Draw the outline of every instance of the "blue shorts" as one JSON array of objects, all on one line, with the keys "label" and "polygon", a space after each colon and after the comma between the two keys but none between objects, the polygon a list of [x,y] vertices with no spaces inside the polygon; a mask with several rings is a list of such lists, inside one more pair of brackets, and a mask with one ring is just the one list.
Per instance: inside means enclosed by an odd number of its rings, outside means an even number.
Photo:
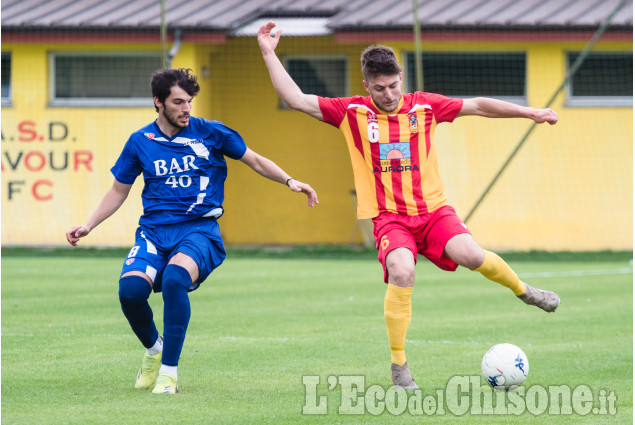
[{"label": "blue shorts", "polygon": [[163,270],[170,260],[176,253],[180,252],[189,256],[196,262],[199,272],[199,279],[190,286],[189,291],[195,290],[209,275],[216,268],[221,265],[225,258],[226,254],[216,218],[203,218],[197,220],[167,225],[140,225],[136,232],[136,241],[124,262],[121,274],[132,271],[141,271],[152,279],[154,292],[161,292],[161,280]]}]

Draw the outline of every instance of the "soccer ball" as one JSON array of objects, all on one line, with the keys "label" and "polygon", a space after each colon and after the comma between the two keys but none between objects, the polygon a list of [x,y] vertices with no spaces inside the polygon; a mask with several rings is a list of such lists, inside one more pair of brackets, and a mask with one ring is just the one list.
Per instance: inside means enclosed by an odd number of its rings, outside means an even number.
[{"label": "soccer ball", "polygon": [[502,343],[494,346],[486,352],[483,358],[481,367],[483,375],[487,382],[493,387],[498,390],[510,391],[515,389],[522,384],[529,372],[529,365],[527,357],[523,351],[518,347],[512,344],[506,343]]}]

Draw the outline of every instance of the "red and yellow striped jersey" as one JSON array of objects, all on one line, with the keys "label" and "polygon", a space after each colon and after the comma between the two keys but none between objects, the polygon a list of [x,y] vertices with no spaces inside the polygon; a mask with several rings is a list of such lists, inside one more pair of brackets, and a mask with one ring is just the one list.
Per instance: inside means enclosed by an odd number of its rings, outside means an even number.
[{"label": "red and yellow striped jersey", "polygon": [[396,111],[392,113],[387,113],[377,108],[369,95],[343,98],[329,98],[319,97],[319,105],[325,122],[337,127],[344,133],[348,146],[352,164],[358,201],[357,215],[359,219],[372,218],[385,211],[411,216],[432,212],[447,203],[438,169],[437,157],[433,141],[434,131],[437,123],[453,121],[461,109],[464,101],[432,93],[417,92],[404,94]]}]

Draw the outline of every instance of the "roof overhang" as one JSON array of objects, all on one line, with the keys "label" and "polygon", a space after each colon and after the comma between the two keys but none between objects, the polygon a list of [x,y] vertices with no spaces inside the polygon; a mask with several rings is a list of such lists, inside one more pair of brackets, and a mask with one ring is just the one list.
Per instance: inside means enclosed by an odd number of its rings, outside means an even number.
[{"label": "roof overhang", "polygon": [[239,37],[244,36],[256,36],[260,27],[264,24],[270,21],[274,21],[276,25],[275,31],[282,28],[284,36],[295,36],[299,37],[308,36],[323,36],[332,35],[333,31],[327,26],[330,18],[326,17],[261,17],[241,26],[230,32],[231,36]]}]

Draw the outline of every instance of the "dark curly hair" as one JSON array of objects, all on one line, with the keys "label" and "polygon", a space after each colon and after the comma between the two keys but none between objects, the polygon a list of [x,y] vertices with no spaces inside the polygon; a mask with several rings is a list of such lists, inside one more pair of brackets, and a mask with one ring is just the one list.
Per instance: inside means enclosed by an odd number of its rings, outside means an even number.
[{"label": "dark curly hair", "polygon": [[362,72],[366,81],[370,77],[376,77],[382,75],[388,75],[388,76],[400,74],[403,71],[398,62],[394,51],[389,47],[378,45],[371,45],[364,50],[361,55]]},{"label": "dark curly hair", "polygon": [[[177,85],[184,90],[191,96],[196,96],[200,89],[200,87],[197,81],[197,76],[193,74],[191,69],[180,68],[178,69],[162,69],[153,73],[151,83],[152,95],[158,99],[162,104],[170,96],[171,88],[175,85]],[[158,113],[158,109],[155,105],[155,108]]]}]

